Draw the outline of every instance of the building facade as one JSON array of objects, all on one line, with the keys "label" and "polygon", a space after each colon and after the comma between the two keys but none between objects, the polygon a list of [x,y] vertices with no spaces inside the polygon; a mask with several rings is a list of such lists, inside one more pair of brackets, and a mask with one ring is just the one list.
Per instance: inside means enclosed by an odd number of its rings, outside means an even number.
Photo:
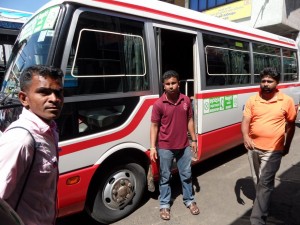
[{"label": "building facade", "polygon": [[273,33],[296,40],[299,35],[300,27],[300,0],[166,0],[167,2],[175,4],[208,14],[228,20],[230,20],[238,23],[242,23],[246,25]]}]

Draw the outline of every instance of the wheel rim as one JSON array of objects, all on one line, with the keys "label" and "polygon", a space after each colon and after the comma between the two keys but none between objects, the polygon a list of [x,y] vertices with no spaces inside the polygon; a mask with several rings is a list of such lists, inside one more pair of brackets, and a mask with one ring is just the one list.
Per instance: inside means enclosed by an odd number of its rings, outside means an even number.
[{"label": "wheel rim", "polygon": [[133,198],[135,194],[135,189],[136,179],[134,175],[131,171],[127,170],[123,170],[117,172],[109,177],[104,187],[103,194],[103,201],[106,207],[110,208],[111,209],[116,210],[124,208]]}]

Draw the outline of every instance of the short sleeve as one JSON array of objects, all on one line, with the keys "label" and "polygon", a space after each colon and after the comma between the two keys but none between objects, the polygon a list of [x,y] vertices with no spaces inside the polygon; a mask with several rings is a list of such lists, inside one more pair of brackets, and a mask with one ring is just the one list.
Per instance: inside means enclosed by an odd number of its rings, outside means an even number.
[{"label": "short sleeve", "polygon": [[188,113],[188,117],[189,119],[193,117],[193,111],[192,104],[189,100],[188,104],[189,102],[189,107],[188,111],[189,109]]},{"label": "short sleeve", "polygon": [[243,113],[243,116],[248,117],[248,118],[252,116],[252,108],[251,110],[252,106],[251,99],[250,97],[246,102]]},{"label": "short sleeve", "polygon": [[161,115],[159,105],[158,106],[157,101],[153,106],[152,110],[151,121],[153,123],[160,123],[161,119]]},{"label": "short sleeve", "polygon": [[294,122],[296,120],[297,114],[294,102],[292,98],[288,98],[286,112],[287,113],[286,116],[286,120],[289,122]]}]

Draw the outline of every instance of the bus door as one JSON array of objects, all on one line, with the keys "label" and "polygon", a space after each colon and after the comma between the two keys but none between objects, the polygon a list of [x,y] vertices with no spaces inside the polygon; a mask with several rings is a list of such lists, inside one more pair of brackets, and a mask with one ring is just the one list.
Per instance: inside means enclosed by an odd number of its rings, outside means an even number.
[{"label": "bus door", "polygon": [[[194,100],[195,91],[197,88],[197,78],[196,74],[199,74],[198,71],[199,66],[198,65],[199,60],[197,60],[197,33],[193,31],[189,30],[181,29],[176,29],[161,25],[154,25],[156,36],[156,48],[160,81],[161,83],[161,78],[164,72],[168,70],[174,70],[179,73],[180,83],[180,91],[191,99],[193,107],[197,105]],[[195,125],[197,116],[196,110],[194,110]],[[160,93],[162,95],[163,89],[161,84]]]},{"label": "bus door", "polygon": [[180,81],[181,85],[180,86],[181,93],[185,94],[190,97],[193,97],[194,93],[194,75],[195,71],[194,66],[195,66],[194,51],[194,47],[196,38],[196,34],[185,32],[181,30],[173,30],[160,27],[156,27],[156,41],[157,55],[159,70],[159,76],[162,77],[163,73],[168,70],[174,70],[179,73]]}]

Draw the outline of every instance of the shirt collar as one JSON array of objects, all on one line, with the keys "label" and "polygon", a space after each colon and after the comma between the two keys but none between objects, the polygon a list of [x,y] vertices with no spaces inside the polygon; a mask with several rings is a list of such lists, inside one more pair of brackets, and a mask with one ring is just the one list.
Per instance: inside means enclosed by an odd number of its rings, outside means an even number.
[{"label": "shirt collar", "polygon": [[26,119],[32,122],[37,125],[37,126],[42,133],[46,133],[49,129],[54,130],[56,129],[56,125],[55,121],[51,121],[50,124],[48,124],[45,122],[39,117],[35,114],[29,110],[23,107],[22,114],[21,113],[20,118]]},{"label": "shirt collar", "polygon": [[[284,97],[282,92],[281,92],[277,89],[276,91],[277,95],[277,99],[273,100],[275,101],[279,101],[283,100]],[[266,100],[264,100],[261,96],[261,91],[258,91],[260,92],[256,95],[255,100],[255,101],[266,102]]]},{"label": "shirt collar", "polygon": [[[167,102],[173,104],[174,105],[174,103],[170,102],[167,98],[167,96],[165,92],[164,92],[162,97],[163,101],[163,102]],[[185,96],[181,93],[179,93],[179,96],[177,102],[175,104],[176,106],[182,99],[183,101],[183,96]]]}]

